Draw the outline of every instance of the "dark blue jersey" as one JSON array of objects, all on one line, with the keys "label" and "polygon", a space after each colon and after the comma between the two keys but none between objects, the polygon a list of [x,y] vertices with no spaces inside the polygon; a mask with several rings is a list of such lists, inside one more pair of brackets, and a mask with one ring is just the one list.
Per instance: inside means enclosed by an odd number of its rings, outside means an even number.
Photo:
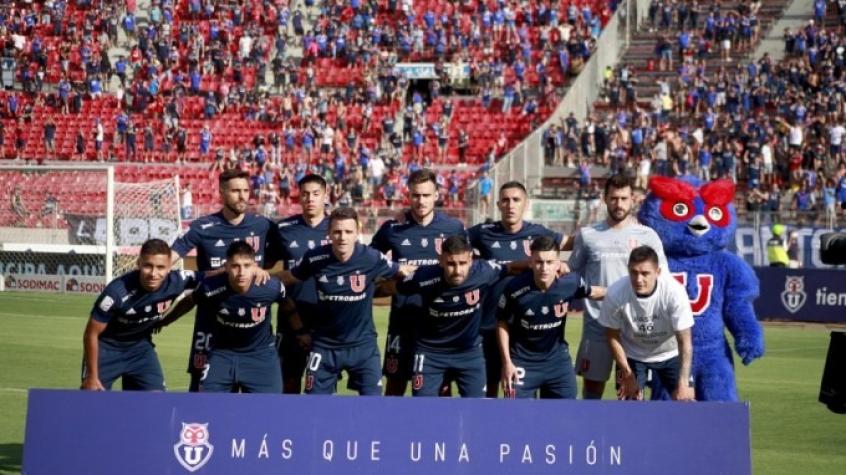
[{"label": "dark blue jersey", "polygon": [[[276,228],[277,234],[273,249],[269,250],[274,259],[281,259],[286,269],[292,269],[306,252],[321,246],[329,244],[328,233],[329,217],[325,217],[316,227],[310,226],[300,214],[279,221]],[[309,324],[309,318],[315,314],[317,301],[317,292],[315,283],[313,279],[308,279],[289,289],[289,297],[294,299],[299,314],[305,324]],[[289,321],[283,318],[279,322],[279,331],[285,333],[290,331]]]},{"label": "dark blue jersey", "polygon": [[315,227],[310,226],[304,219],[302,215],[298,214],[279,221],[276,227],[277,235],[272,255],[282,260],[286,269],[291,269],[308,251],[329,243],[328,235],[329,221],[327,216]]},{"label": "dark blue jersey", "polygon": [[189,271],[171,271],[156,291],[148,292],[141,287],[139,280],[139,271],[134,270],[110,282],[95,302],[91,315],[94,320],[107,324],[106,329],[101,333],[100,338],[119,344],[123,343],[131,344],[143,339],[149,339],[156,323],[162,319],[162,314],[166,312],[174,300],[184,292],[197,286],[200,274]]},{"label": "dark blue jersey", "polygon": [[[555,240],[556,245],[559,249],[564,236],[541,225],[524,221],[520,230],[515,233],[510,233],[505,230],[500,221],[488,224],[479,224],[469,229],[468,233],[471,245],[476,249],[480,257],[487,260],[493,260],[501,264],[529,259],[531,255],[530,247],[533,240],[542,236],[547,236]],[[513,277],[506,276],[496,284],[483,303],[483,311],[482,330],[493,330],[496,326],[496,310],[499,297]]]},{"label": "dark blue jersey", "polygon": [[260,286],[253,283],[246,293],[240,294],[230,288],[227,274],[221,274],[202,281],[194,295],[194,299],[199,308],[214,319],[212,328],[213,342],[213,350],[227,350],[241,352],[251,351],[274,345],[271,322],[272,314],[272,304],[285,299],[285,287],[277,278],[270,278],[265,284]]},{"label": "dark blue jersey", "polygon": [[[439,211],[435,211],[433,219],[428,225],[424,226],[417,223],[413,220],[411,213],[406,214],[405,223],[401,224],[394,220],[388,220],[382,225],[372,239],[371,246],[384,253],[391,252],[391,258],[398,263],[419,266],[438,264],[441,245],[446,238],[453,235],[466,235],[462,222]],[[390,319],[399,318],[408,321],[421,315],[422,309],[422,302],[418,295],[396,295],[392,299]]]},{"label": "dark blue jersey", "polygon": [[405,294],[418,294],[423,302],[424,312],[418,323],[416,341],[418,349],[446,352],[466,350],[480,345],[481,301],[491,288],[505,273],[505,268],[491,261],[475,260],[472,264],[466,280],[458,286],[449,286],[443,276],[444,270],[440,265],[421,266],[411,278],[405,280],[397,286],[398,292]]},{"label": "dark blue jersey", "polygon": [[357,243],[353,254],[347,262],[340,262],[335,256],[330,245],[326,245],[307,252],[298,265],[291,269],[291,273],[299,280],[314,279],[317,287],[317,312],[309,318],[313,332],[313,343],[326,347],[335,348],[353,347],[376,338],[376,334],[372,313],[375,279],[395,276],[399,268],[397,264],[391,261],[382,253]]},{"label": "dark blue jersey", "polygon": [[[193,249],[197,248],[197,268],[202,271],[212,270],[221,267],[226,262],[226,250],[233,241],[244,241],[251,245],[256,253],[256,261],[260,266],[264,266],[265,249],[268,244],[268,239],[275,240],[276,233],[269,233],[276,225],[266,218],[256,215],[247,213],[238,225],[233,225],[224,218],[221,212],[199,218],[192,222],[188,231],[173,243],[172,248],[177,254],[183,257]],[[271,243],[271,247],[275,247],[275,243]]]},{"label": "dark blue jersey", "polygon": [[576,299],[587,297],[590,293],[590,287],[579,274],[570,273],[558,278],[549,289],[543,291],[536,285],[532,271],[528,271],[511,280],[499,300],[498,311],[498,318],[508,323],[510,331],[510,346],[512,355],[528,361],[543,361],[562,344],[566,343],[564,336],[564,327],[570,302]]}]

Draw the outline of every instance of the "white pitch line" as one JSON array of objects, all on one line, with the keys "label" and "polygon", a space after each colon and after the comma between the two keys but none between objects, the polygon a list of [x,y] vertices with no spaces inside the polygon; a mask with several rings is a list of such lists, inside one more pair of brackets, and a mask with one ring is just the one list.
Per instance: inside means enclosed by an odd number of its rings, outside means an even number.
[{"label": "white pitch line", "polygon": [[27,393],[28,389],[12,387],[0,387],[0,392],[19,393]]}]

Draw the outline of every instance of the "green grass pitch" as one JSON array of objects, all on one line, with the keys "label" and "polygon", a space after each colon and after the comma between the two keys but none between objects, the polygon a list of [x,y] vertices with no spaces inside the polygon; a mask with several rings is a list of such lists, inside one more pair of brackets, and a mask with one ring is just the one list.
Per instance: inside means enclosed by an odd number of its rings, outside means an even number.
[{"label": "green grass pitch", "polygon": [[[749,367],[739,367],[737,377],[742,399],[751,401],[752,422],[753,469],[756,474],[846,474],[846,415],[834,415],[816,401],[830,333],[822,326],[794,326],[768,325],[766,329],[767,355]],[[26,409],[26,389],[33,387],[78,388],[82,352],[81,339],[84,326],[93,298],[61,295],[26,293],[0,293],[0,366],[3,376],[0,385],[0,473],[15,473],[20,471]],[[170,391],[185,391],[188,376],[184,373],[191,322],[188,316],[155,338]],[[581,318],[571,318],[566,328],[571,349],[577,348],[581,327]],[[375,314],[380,336],[384,338],[387,316],[386,308],[377,308]]]}]

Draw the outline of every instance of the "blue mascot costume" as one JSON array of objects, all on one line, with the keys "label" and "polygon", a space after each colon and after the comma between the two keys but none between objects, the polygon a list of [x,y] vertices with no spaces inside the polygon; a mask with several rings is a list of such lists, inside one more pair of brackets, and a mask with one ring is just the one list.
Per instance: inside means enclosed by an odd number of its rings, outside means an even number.
[{"label": "blue mascot costume", "polygon": [[649,182],[650,191],[638,214],[640,222],[654,229],[661,238],[671,274],[685,286],[690,299],[695,321],[693,329],[693,365],[692,370],[697,400],[738,401],[734,374],[732,352],[724,333],[726,326],[734,338],[736,350],[746,366],[764,353],[763,331],[756,318],[752,303],[759,293],[759,283],[753,269],[739,257],[725,250],[736,229],[736,212],[732,202],[735,190],[734,184],[729,180],[718,180],[702,185],[697,178],[689,177],[677,179],[655,176]]}]

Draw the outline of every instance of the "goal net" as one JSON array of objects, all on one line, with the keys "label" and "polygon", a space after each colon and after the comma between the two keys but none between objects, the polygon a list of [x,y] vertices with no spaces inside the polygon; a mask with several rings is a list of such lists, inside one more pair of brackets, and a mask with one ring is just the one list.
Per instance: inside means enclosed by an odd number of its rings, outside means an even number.
[{"label": "goal net", "polygon": [[171,244],[180,232],[178,174],[170,179],[149,182],[127,183],[116,181],[114,166],[56,167],[1,166],[0,171],[0,282],[6,290],[27,290],[95,293],[101,291],[108,281],[132,269],[142,243],[151,238],[160,238]]}]

